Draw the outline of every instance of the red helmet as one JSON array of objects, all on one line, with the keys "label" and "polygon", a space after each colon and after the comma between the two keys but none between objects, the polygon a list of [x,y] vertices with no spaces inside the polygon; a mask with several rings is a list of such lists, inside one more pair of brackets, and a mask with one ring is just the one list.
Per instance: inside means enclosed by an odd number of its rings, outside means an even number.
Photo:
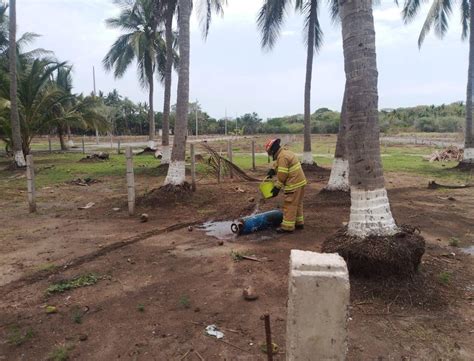
[{"label": "red helmet", "polygon": [[269,139],[265,145],[265,149],[267,153],[268,153],[272,146],[275,142],[280,141],[280,139],[276,138],[272,138],[274,139]]}]

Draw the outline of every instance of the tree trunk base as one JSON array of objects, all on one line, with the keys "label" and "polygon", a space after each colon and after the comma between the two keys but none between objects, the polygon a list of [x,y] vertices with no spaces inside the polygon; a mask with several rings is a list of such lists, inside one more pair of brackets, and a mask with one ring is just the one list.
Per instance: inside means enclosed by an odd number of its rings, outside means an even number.
[{"label": "tree trunk base", "polygon": [[349,273],[353,276],[376,277],[382,276],[385,277],[389,276],[408,277],[416,273],[422,257],[425,251],[425,241],[416,228],[405,225],[398,228],[399,232],[391,236],[380,236],[374,235],[363,238],[348,235],[347,228],[340,229],[335,235],[327,239],[323,244],[322,251],[326,253],[337,253],[345,259],[348,265]]},{"label": "tree trunk base", "polygon": [[186,182],[180,185],[176,185],[168,184],[156,189],[154,189],[142,196],[137,199],[137,204],[142,206],[149,207],[160,207],[173,206],[177,202],[183,202],[191,199],[193,194],[190,183]]},{"label": "tree trunk base", "polygon": [[462,161],[454,168],[463,171],[469,172],[474,170],[474,162],[466,162]]}]

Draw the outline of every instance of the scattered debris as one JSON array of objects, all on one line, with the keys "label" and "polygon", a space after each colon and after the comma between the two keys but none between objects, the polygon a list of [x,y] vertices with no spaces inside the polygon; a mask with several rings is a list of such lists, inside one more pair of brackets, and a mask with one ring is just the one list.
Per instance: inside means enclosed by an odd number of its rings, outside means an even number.
[{"label": "scattered debris", "polygon": [[248,197],[248,202],[251,203],[255,202],[255,198],[254,197],[250,197],[249,199]]},{"label": "scattered debris", "polygon": [[249,301],[253,301],[257,299],[259,297],[255,290],[252,286],[247,286],[243,291],[243,296],[245,300]]},{"label": "scattered debris", "polygon": [[189,226],[188,229],[189,232],[192,232],[194,228],[192,227],[194,226]]},{"label": "scattered debris", "polygon": [[149,218],[148,214],[146,213],[144,213],[140,215],[140,221],[143,223],[148,222]]},{"label": "scattered debris", "polygon": [[[439,184],[435,181],[430,181],[428,185],[428,189],[438,189],[442,188],[451,189],[462,189],[471,187],[474,186],[470,184],[458,185],[445,185]],[[454,200],[456,199],[451,199]]]},{"label": "scattered debris", "polygon": [[237,186],[236,188],[235,186],[235,191],[239,193],[243,193],[247,192],[243,189]]},{"label": "scattered debris", "polygon": [[78,337],[80,341],[86,341],[88,339],[88,335],[86,334],[79,334],[79,337]]},{"label": "scattered debris", "polygon": [[450,146],[440,151],[435,151],[430,155],[426,157],[423,158],[431,162],[437,161],[441,162],[450,161],[461,161],[463,158],[463,153],[464,153],[463,149],[461,149],[455,146]]},{"label": "scattered debris", "polygon": [[263,350],[267,355],[267,357],[268,361],[273,361],[273,354],[278,352],[278,346],[272,342],[271,329],[270,320],[270,316],[267,312],[266,314],[262,315],[261,319],[264,320],[265,327],[266,341]]},{"label": "scattered debris", "polygon": [[217,339],[221,339],[224,337],[224,333],[220,331],[219,330],[216,325],[212,324],[213,325],[208,325],[205,330],[206,333],[210,336],[216,337]]},{"label": "scattered debris", "polygon": [[219,247],[220,246],[224,245],[224,241],[223,240],[219,240],[217,243]]},{"label": "scattered debris", "polygon": [[80,162],[89,162],[100,161],[109,160],[109,154],[105,152],[98,152],[100,153],[95,153],[88,155],[84,158],[81,159]]},{"label": "scattered debris", "polygon": [[120,210],[120,208],[116,207],[115,207],[111,209],[115,212],[121,211]]},{"label": "scattered debris", "polygon": [[136,153],[136,155],[152,154],[156,156],[156,154],[157,150],[149,147],[144,148],[142,151]]},{"label": "scattered debris", "polygon": [[78,207],[79,211],[80,210],[88,209],[94,206],[95,204],[94,202],[90,202],[88,203],[84,206]]},{"label": "scattered debris", "polygon": [[48,305],[48,306],[45,307],[46,314],[54,314],[58,312],[58,311],[57,307]]},{"label": "scattered debris", "polygon": [[201,162],[207,165],[211,168],[211,173],[217,178],[218,178],[230,173],[232,170],[234,177],[247,181],[259,181],[259,179],[250,176],[244,171],[239,167],[232,162],[225,158],[220,155],[217,151],[207,144],[202,144],[209,154],[209,157],[206,159],[203,157]]},{"label": "scattered debris", "polygon": [[95,179],[88,177],[83,179],[81,178],[74,179],[68,182],[70,184],[81,186],[88,186],[92,184],[99,183],[100,183],[100,180]]}]

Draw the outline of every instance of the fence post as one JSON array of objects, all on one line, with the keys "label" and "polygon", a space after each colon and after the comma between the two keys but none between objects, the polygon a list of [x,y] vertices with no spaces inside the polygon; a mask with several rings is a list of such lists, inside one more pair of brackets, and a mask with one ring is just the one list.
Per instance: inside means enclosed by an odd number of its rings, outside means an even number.
[{"label": "fence post", "polygon": [[255,153],[255,140],[252,140],[252,168],[255,172],[256,168]]},{"label": "fence post", "polygon": [[33,157],[32,155],[28,155],[26,156],[27,168],[27,186],[28,194],[29,212],[32,213],[36,212],[36,202],[35,181],[35,177]]},{"label": "fence post", "polygon": [[117,150],[117,154],[121,154],[121,144],[120,139],[119,137],[118,141],[117,145],[118,143]]},{"label": "fence post", "polygon": [[338,254],[324,254],[306,251],[291,250],[290,261],[289,288],[289,294],[287,312],[286,361],[311,360],[345,360],[347,351],[347,326],[349,299],[349,279],[347,267],[345,261]]},{"label": "fence post", "polygon": [[82,153],[85,154],[85,142],[84,137],[85,137],[83,134],[82,141]]},{"label": "fence post", "polygon": [[48,135],[48,145],[49,153],[52,153],[52,148],[50,135]]},{"label": "fence post", "polygon": [[135,184],[134,180],[133,159],[133,153],[131,147],[126,147],[126,169],[127,167],[126,176],[127,180],[128,200],[128,211],[130,216],[134,215],[135,209]]},{"label": "fence post", "polygon": [[[228,158],[231,163],[233,162],[232,144],[232,142],[230,139],[228,142]],[[233,171],[231,167],[230,170],[230,178],[233,179]]]},{"label": "fence post", "polygon": [[192,186],[192,190],[193,192],[196,191],[196,173],[195,154],[195,148],[193,143],[190,144],[191,162],[191,168]]}]

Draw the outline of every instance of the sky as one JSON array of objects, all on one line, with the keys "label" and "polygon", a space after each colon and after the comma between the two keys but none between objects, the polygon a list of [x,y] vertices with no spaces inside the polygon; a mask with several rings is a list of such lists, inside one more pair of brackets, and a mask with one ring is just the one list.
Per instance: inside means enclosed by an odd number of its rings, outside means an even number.
[{"label": "sky", "polygon": [[[204,111],[214,118],[239,116],[254,111],[264,118],[302,113],[304,88],[306,53],[302,34],[303,16],[290,11],[281,32],[279,40],[272,51],[262,51],[260,44],[260,36],[256,23],[257,13],[264,0],[229,0],[223,17],[214,16],[208,37],[204,41],[196,14],[192,17],[190,87],[190,101],[198,100]],[[379,80],[379,109],[426,104],[443,104],[465,99],[467,75],[468,43],[461,40],[460,10],[453,8],[448,35],[442,41],[430,33],[420,51],[416,42],[428,8],[426,4],[416,20],[406,26],[401,19],[401,9],[392,1],[382,0],[374,9]],[[33,46],[53,50],[58,59],[73,64],[74,74],[74,93],[89,93],[93,90],[92,67],[95,66],[97,89],[107,92],[115,88],[123,95],[137,102],[147,100],[147,91],[140,88],[137,80],[135,64],[120,80],[103,70],[102,59],[121,32],[106,27],[105,20],[119,13],[112,0],[17,0],[18,34],[34,32],[42,35]],[[331,22],[328,9],[325,4],[320,10],[321,23],[324,34],[324,44],[314,60],[311,103],[313,111],[321,107],[340,110],[344,85],[342,43],[340,26]],[[155,106],[160,112],[163,102],[163,88],[156,82]],[[177,76],[173,77],[172,103],[175,102]]]}]

